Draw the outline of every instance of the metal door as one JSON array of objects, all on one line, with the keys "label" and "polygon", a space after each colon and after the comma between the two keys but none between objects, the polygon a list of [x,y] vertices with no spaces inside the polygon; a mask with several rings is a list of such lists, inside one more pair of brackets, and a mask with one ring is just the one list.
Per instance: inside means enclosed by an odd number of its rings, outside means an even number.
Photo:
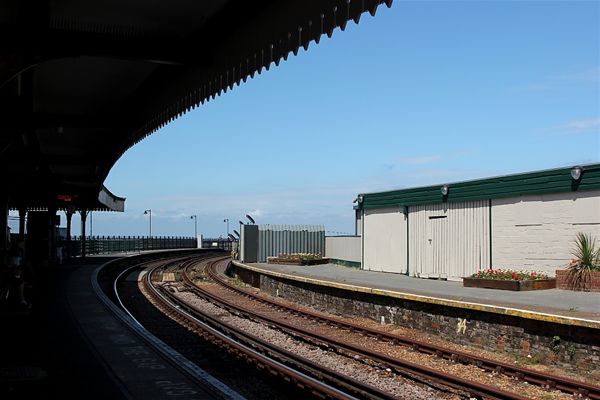
[{"label": "metal door", "polygon": [[448,241],[447,232],[448,228],[447,215],[436,212],[429,215],[426,222],[427,226],[426,261],[424,266],[424,270],[421,274],[422,277],[429,278],[447,278],[448,274]]}]

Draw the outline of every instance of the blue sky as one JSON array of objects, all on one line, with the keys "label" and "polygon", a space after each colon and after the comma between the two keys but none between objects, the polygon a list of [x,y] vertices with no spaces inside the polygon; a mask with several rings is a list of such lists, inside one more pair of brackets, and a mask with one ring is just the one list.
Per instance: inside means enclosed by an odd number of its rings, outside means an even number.
[{"label": "blue sky", "polygon": [[323,223],[330,232],[354,233],[352,203],[357,193],[449,182],[600,161],[600,2],[594,1],[395,1],[391,9],[382,6],[374,18],[364,14],[359,25],[349,24],[345,32],[337,32],[275,67],[184,116],[132,148],[116,163],[105,184],[113,193],[127,198],[125,213],[95,213],[93,219],[93,234],[139,235],[148,234],[148,216],[142,214],[145,209],[153,209],[153,235],[193,235],[194,225],[189,215],[197,215],[198,231],[206,236],[226,236],[225,218],[229,218],[231,231],[248,211],[260,223]]}]

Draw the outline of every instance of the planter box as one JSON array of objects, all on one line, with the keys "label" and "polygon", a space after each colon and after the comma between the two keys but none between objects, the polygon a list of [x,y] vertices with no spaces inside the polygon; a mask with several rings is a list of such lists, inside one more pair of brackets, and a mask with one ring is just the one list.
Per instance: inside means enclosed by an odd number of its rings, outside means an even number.
[{"label": "planter box", "polygon": [[517,291],[538,290],[556,288],[556,279],[552,278],[540,280],[525,280],[521,281],[515,280],[504,280],[486,279],[465,277],[467,278],[463,278],[463,286],[468,287],[475,287],[496,289]]},{"label": "planter box", "polygon": [[[565,290],[576,290],[580,291],[583,289],[573,289],[571,284],[568,281],[568,270],[556,270],[556,274],[557,288]],[[591,275],[591,281],[589,286],[586,291],[596,292],[600,292],[600,271],[593,271]]]},{"label": "planter box", "polygon": [[272,264],[295,265],[317,265],[330,263],[328,258],[319,259],[315,260],[290,260],[274,258],[268,258],[266,263]]}]

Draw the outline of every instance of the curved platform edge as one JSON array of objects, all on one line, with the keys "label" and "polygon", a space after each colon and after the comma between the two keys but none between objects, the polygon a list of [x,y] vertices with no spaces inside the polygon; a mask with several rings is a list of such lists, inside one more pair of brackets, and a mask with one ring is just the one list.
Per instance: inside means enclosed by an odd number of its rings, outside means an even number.
[{"label": "curved platform edge", "polygon": [[[124,259],[119,258],[96,267],[91,274],[86,273],[87,277],[79,276],[76,285],[83,288],[85,283],[91,284],[91,292],[78,291],[69,302],[83,340],[88,343],[89,348],[112,380],[126,398],[170,398],[177,396],[192,399],[211,399],[218,398],[240,400],[245,398],[187,359],[135,322],[124,312],[111,302],[101,289],[98,280],[98,273],[104,268]],[[90,301],[80,301],[82,296],[86,296],[91,301],[93,297],[99,302],[95,305],[89,305]],[[206,393],[198,392],[197,387],[202,387]]]},{"label": "curved platform edge", "polygon": [[262,274],[274,277],[291,280],[304,283],[329,287],[338,289],[396,298],[404,300],[427,303],[444,306],[505,315],[565,325],[585,327],[600,330],[600,321],[590,319],[580,318],[529,310],[520,308],[508,307],[490,304],[456,300],[414,293],[402,292],[390,290],[356,285],[295,275],[272,271],[242,263],[233,259],[233,265]]}]

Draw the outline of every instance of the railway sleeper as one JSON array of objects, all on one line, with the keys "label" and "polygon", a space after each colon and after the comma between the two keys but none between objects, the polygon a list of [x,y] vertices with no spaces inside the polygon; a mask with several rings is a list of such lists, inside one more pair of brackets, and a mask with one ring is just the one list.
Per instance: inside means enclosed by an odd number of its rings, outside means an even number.
[{"label": "railway sleeper", "polygon": [[578,396],[578,397],[587,399],[589,394],[589,390],[588,390],[584,388],[578,388],[576,393]]},{"label": "railway sleeper", "polygon": [[525,375],[521,372],[517,371],[514,375],[515,376],[513,376],[515,380],[523,380],[524,376]]}]

